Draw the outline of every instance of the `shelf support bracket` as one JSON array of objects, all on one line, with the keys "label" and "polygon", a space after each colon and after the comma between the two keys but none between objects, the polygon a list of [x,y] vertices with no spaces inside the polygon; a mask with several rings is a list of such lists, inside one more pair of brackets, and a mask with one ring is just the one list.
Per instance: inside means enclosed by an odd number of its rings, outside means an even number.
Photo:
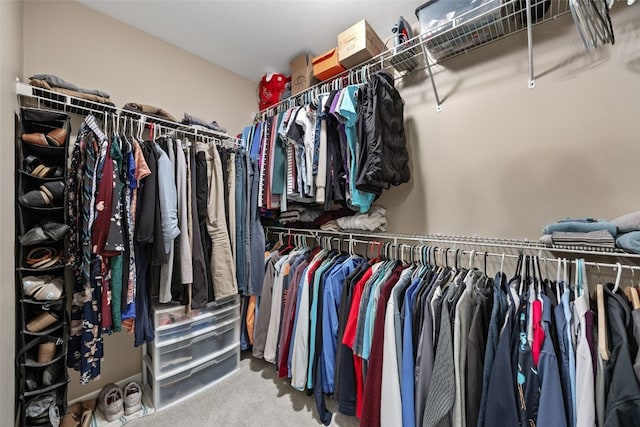
[{"label": "shelf support bracket", "polygon": [[425,46],[425,42],[420,43],[427,67],[429,78],[431,82],[437,105],[436,108],[438,113],[442,111],[441,103],[433,76],[431,65]]},{"label": "shelf support bracket", "polygon": [[531,0],[526,0],[527,31],[528,47],[528,55],[529,75],[528,88],[535,88],[534,68],[533,61],[533,30],[532,15]]}]

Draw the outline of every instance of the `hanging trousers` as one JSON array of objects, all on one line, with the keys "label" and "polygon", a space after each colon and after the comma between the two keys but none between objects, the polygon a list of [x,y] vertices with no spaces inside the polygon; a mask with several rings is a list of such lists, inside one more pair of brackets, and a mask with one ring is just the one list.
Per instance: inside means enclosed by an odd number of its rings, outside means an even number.
[{"label": "hanging trousers", "polygon": [[205,144],[198,144],[197,148],[199,159],[204,152],[206,164],[208,187],[206,229],[211,241],[211,249],[210,266],[213,283],[214,295],[217,300],[238,293],[238,289],[229,236],[227,229],[224,199],[224,184],[222,176],[222,166],[218,152],[215,147]]}]

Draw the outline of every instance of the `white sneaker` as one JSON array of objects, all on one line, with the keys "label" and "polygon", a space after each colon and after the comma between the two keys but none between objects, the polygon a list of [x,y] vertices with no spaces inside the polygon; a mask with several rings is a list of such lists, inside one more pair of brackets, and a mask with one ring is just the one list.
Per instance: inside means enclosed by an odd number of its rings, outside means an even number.
[{"label": "white sneaker", "polygon": [[123,388],[124,398],[125,414],[130,415],[136,412],[141,409],[142,405],[142,389],[139,383],[135,382],[130,382]]},{"label": "white sneaker", "polygon": [[103,412],[105,419],[109,422],[111,422],[118,419],[124,415],[124,407],[122,391],[116,384],[110,383],[104,386],[99,394],[98,403],[99,408]]}]

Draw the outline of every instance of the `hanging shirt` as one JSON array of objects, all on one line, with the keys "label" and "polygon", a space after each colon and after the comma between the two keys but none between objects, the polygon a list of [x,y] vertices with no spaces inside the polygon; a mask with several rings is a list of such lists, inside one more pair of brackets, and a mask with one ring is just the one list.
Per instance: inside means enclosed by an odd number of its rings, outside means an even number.
[{"label": "hanging shirt", "polygon": [[419,277],[414,279],[405,293],[404,304],[403,308],[404,312],[403,321],[403,338],[401,380],[402,423],[403,427],[415,427],[414,385],[414,374],[415,370],[413,341],[412,339],[413,327],[411,319],[413,304],[413,297],[421,282],[421,278]]},{"label": "hanging shirt", "polygon": [[567,337],[566,346],[567,344],[569,367],[570,407],[572,424],[569,426],[576,426],[576,367],[576,363],[572,333],[573,328],[572,315],[572,311],[570,303],[570,291],[568,286],[561,298],[563,311],[566,323],[566,329],[564,332]]},{"label": "hanging shirt", "polygon": [[640,425],[640,385],[635,378],[631,353],[632,344],[627,333],[631,327],[632,316],[628,301],[621,291],[614,292],[611,285],[606,285],[604,291],[606,300],[610,353],[609,360],[605,362],[607,372],[610,373],[605,413],[604,427],[623,427]]},{"label": "hanging shirt", "polygon": [[360,213],[367,213],[375,198],[374,194],[361,191],[354,187],[358,168],[357,161],[359,150],[359,142],[357,138],[356,124],[358,115],[357,110],[356,93],[359,87],[355,85],[351,85],[343,90],[344,95],[341,102],[338,107],[337,112],[346,119],[345,124],[345,130],[350,159],[349,168],[349,186],[352,204],[360,209]]},{"label": "hanging shirt", "polygon": [[593,366],[591,356],[591,352],[588,343],[586,333],[586,314],[589,309],[589,297],[587,292],[583,290],[581,295],[576,297],[574,303],[574,315],[576,330],[576,427],[594,427],[596,423]]},{"label": "hanging shirt", "polygon": [[371,356],[368,366],[363,398],[363,407],[360,427],[381,427],[380,411],[382,403],[381,395],[383,360],[384,336],[384,325],[387,302],[390,297],[391,291],[398,281],[403,267],[399,265],[393,265],[392,272],[381,288],[375,319],[374,331],[371,348]]},{"label": "hanging shirt", "polygon": [[350,257],[335,267],[327,277],[323,297],[324,301],[322,314],[323,318],[322,338],[323,344],[324,375],[323,386],[324,384],[323,392],[329,394],[334,393],[335,366],[335,362],[338,349],[338,314],[340,310],[340,301],[342,294],[342,289],[345,279],[359,264],[362,260],[358,258]]},{"label": "hanging shirt", "polygon": [[313,277],[316,269],[317,269],[326,253],[326,251],[321,251],[312,261],[301,283],[298,292],[300,299],[297,306],[297,315],[294,328],[295,329],[291,366],[291,385],[298,390],[304,390],[307,383],[307,379],[309,362],[309,348],[310,306],[310,283],[313,283]]},{"label": "hanging shirt", "polygon": [[402,347],[398,347],[395,324],[397,313],[399,318],[399,310],[396,309],[399,296],[406,288],[406,286],[410,284],[413,268],[410,267],[403,270],[397,283],[392,289],[388,300],[385,314],[383,335],[384,333],[383,358],[381,388],[381,400],[385,403],[380,408],[380,422],[381,426],[402,425],[402,403],[398,359],[398,355],[402,353]]},{"label": "hanging shirt", "polygon": [[537,367],[538,376],[540,383],[540,396],[537,421],[538,425],[542,426],[557,427],[567,427],[567,420],[563,398],[558,362],[556,354],[551,337],[553,305],[550,299],[546,295],[542,294],[542,324],[545,336],[539,357]]},{"label": "hanging shirt", "polygon": [[[340,257],[338,258],[331,258],[325,261],[323,265],[315,272],[313,284],[313,292],[310,315],[311,319],[310,331],[309,332],[310,340],[309,360],[312,361],[316,356],[316,342],[315,338],[318,333],[318,316],[322,316],[322,312],[318,308],[322,297],[321,290],[321,282],[324,283],[323,277],[330,275],[333,269],[337,267],[344,258]],[[307,381],[307,389],[313,389],[315,372],[313,366],[309,363]]]}]

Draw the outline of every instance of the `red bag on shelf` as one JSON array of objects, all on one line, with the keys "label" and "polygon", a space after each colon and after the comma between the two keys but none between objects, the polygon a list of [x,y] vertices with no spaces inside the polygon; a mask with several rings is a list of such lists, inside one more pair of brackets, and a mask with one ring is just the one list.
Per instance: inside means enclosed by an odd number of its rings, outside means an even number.
[{"label": "red bag on shelf", "polygon": [[279,102],[280,100],[280,95],[285,91],[286,85],[290,82],[290,78],[282,74],[272,73],[263,76],[260,81],[258,89],[259,107],[262,110]]}]

